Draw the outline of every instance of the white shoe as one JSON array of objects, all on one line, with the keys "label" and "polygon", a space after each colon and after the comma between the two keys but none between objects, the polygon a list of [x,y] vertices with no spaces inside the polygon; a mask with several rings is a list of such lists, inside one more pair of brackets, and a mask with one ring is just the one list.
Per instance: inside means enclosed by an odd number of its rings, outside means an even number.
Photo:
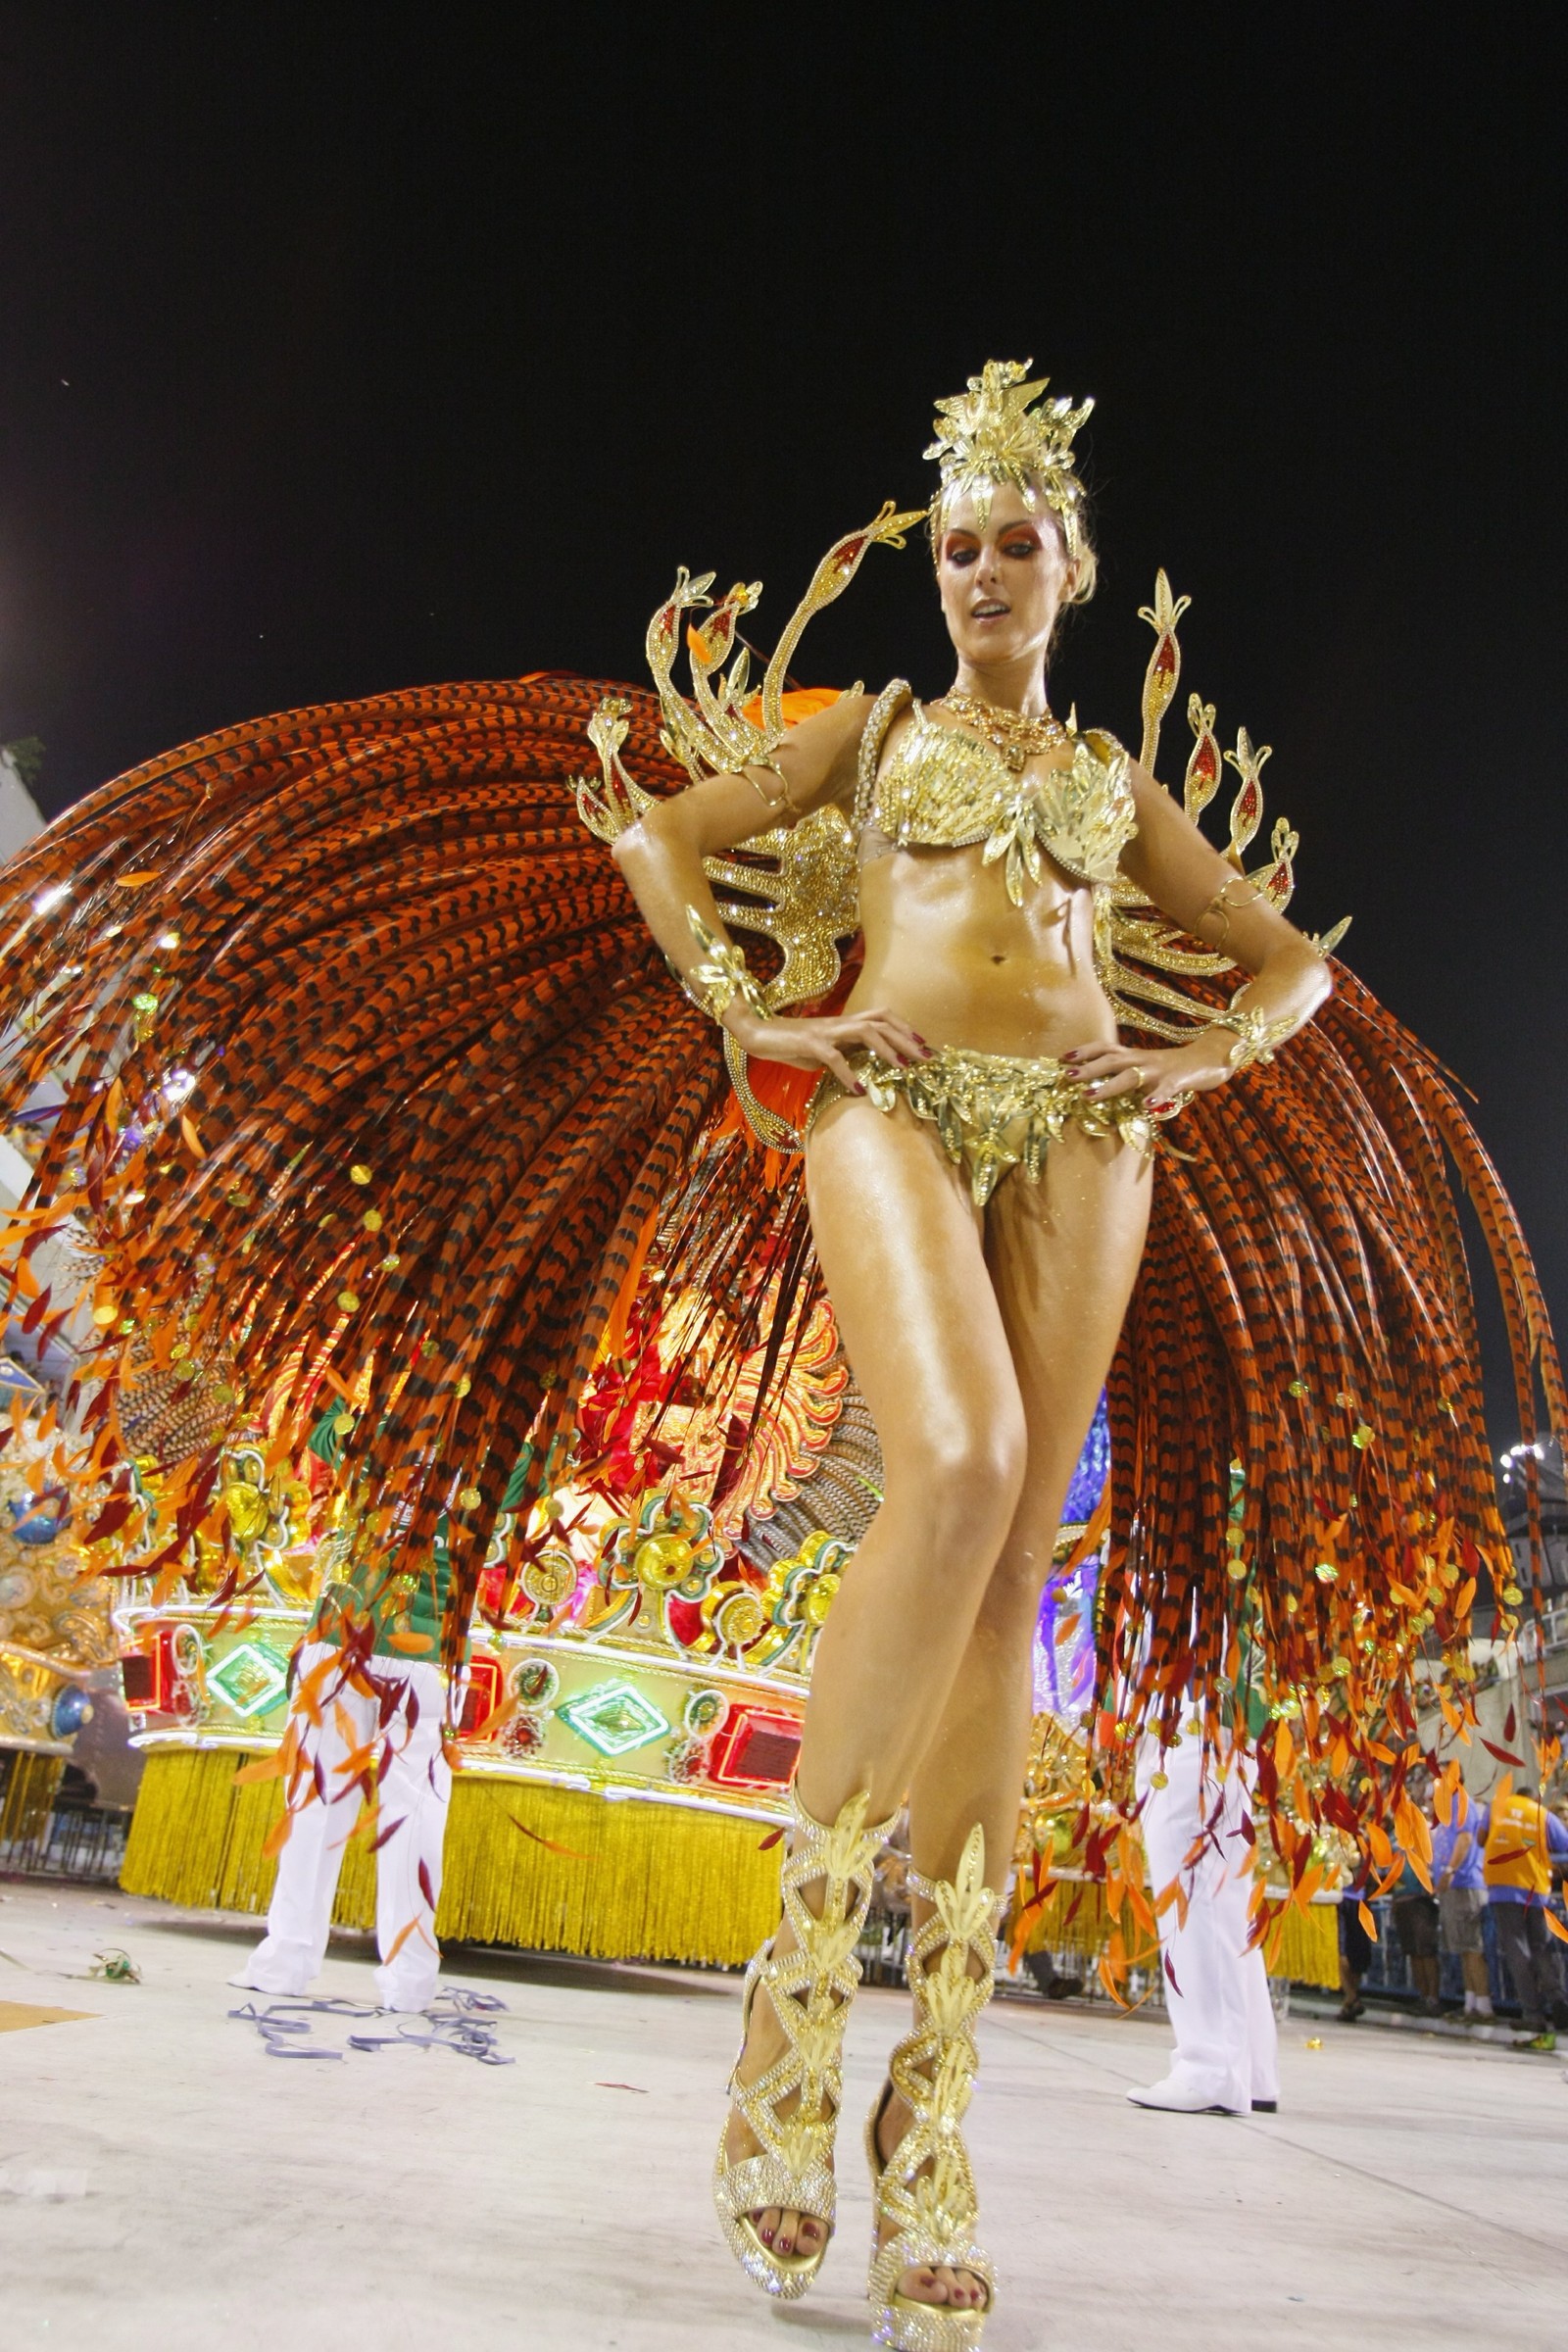
[{"label": "white shoe", "polygon": [[1172,2073],[1155,2084],[1143,2089],[1129,2089],[1125,2095],[1130,2102],[1145,2108],[1181,2113],[1234,2114],[1250,2111],[1233,2106],[1208,2096],[1190,2082]]},{"label": "white shoe", "polygon": [[267,1982],[267,1972],[247,1967],[230,1976],[226,1982],[233,1987],[257,1992],[274,1998],[302,1998],[309,1989],[309,1981],[278,1978]]}]

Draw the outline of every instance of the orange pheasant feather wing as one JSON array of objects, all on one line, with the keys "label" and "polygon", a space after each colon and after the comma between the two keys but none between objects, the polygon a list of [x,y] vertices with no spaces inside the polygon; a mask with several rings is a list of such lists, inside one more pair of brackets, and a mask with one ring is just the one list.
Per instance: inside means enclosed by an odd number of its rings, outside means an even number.
[{"label": "orange pheasant feather wing", "polygon": [[[95,1414],[106,1431],[132,1336],[168,1364],[221,1348],[237,1393],[234,1416],[306,1405],[326,1374],[364,1403],[350,1466],[410,1543],[426,1544],[447,1512],[460,1587],[470,1590],[488,1528],[529,1435],[538,1461],[568,1415],[655,1201],[676,1193],[727,1092],[710,1027],[671,984],[613,864],[578,821],[571,784],[602,684],[553,673],[516,681],[433,687],[270,717],[200,740],[105,786],[60,820],[0,876],[0,984],[21,1015],[2,1048],[10,1110],[58,1102],[7,1261],[13,1272],[41,1217],[78,1215],[103,1249]],[[655,699],[628,692],[630,746],[652,790],[685,781],[661,744]]]}]

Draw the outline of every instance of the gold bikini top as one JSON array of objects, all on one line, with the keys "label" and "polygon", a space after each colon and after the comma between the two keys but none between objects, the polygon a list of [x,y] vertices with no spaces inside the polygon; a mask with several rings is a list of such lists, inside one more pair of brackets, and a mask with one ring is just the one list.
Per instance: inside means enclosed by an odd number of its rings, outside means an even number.
[{"label": "gold bikini top", "polygon": [[[1116,880],[1121,853],[1138,828],[1127,754],[1113,738],[1101,733],[1071,735],[1072,759],[1064,765],[1021,775],[1011,771],[993,745],[965,729],[941,723],[927,714],[905,680],[895,680],[877,697],[861,740],[853,830],[862,849],[878,835],[891,847],[961,848],[985,843],[984,862],[1005,859],[1004,880],[1010,901],[1021,906],[1026,882],[1040,882],[1043,852],[1073,880],[1104,889]],[[885,764],[880,764],[886,737],[895,718],[912,703],[912,717]]]}]

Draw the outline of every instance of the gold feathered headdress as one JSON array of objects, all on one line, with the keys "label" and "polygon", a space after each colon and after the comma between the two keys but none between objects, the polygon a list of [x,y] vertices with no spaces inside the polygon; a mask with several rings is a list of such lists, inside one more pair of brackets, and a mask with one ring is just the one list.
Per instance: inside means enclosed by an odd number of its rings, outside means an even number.
[{"label": "gold feathered headdress", "polygon": [[941,463],[941,489],[932,510],[933,539],[937,534],[941,514],[954,496],[972,494],[983,526],[989,514],[992,487],[1001,482],[1011,482],[1032,506],[1041,494],[1060,520],[1067,554],[1076,560],[1083,551],[1079,513],[1084,491],[1072,464],[1072,441],[1095,405],[1090,399],[1075,408],[1068,398],[1033,401],[1047,390],[1050,378],[1027,381],[1030,363],[989,361],[979,376],[969,378],[966,394],[937,403],[936,438],[924,455]]}]

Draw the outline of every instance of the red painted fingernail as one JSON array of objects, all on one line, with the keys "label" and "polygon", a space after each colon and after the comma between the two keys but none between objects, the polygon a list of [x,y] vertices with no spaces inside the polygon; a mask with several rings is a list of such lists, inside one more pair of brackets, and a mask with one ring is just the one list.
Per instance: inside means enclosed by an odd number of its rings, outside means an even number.
[{"label": "red painted fingernail", "polygon": [[857,1081],[854,1091],[857,1096],[864,1096],[866,1091],[864,1084]]},{"label": "red painted fingernail", "polygon": [[761,2233],[763,2243],[770,2247],[774,2244],[774,2232],[770,2230],[763,2230]]}]

